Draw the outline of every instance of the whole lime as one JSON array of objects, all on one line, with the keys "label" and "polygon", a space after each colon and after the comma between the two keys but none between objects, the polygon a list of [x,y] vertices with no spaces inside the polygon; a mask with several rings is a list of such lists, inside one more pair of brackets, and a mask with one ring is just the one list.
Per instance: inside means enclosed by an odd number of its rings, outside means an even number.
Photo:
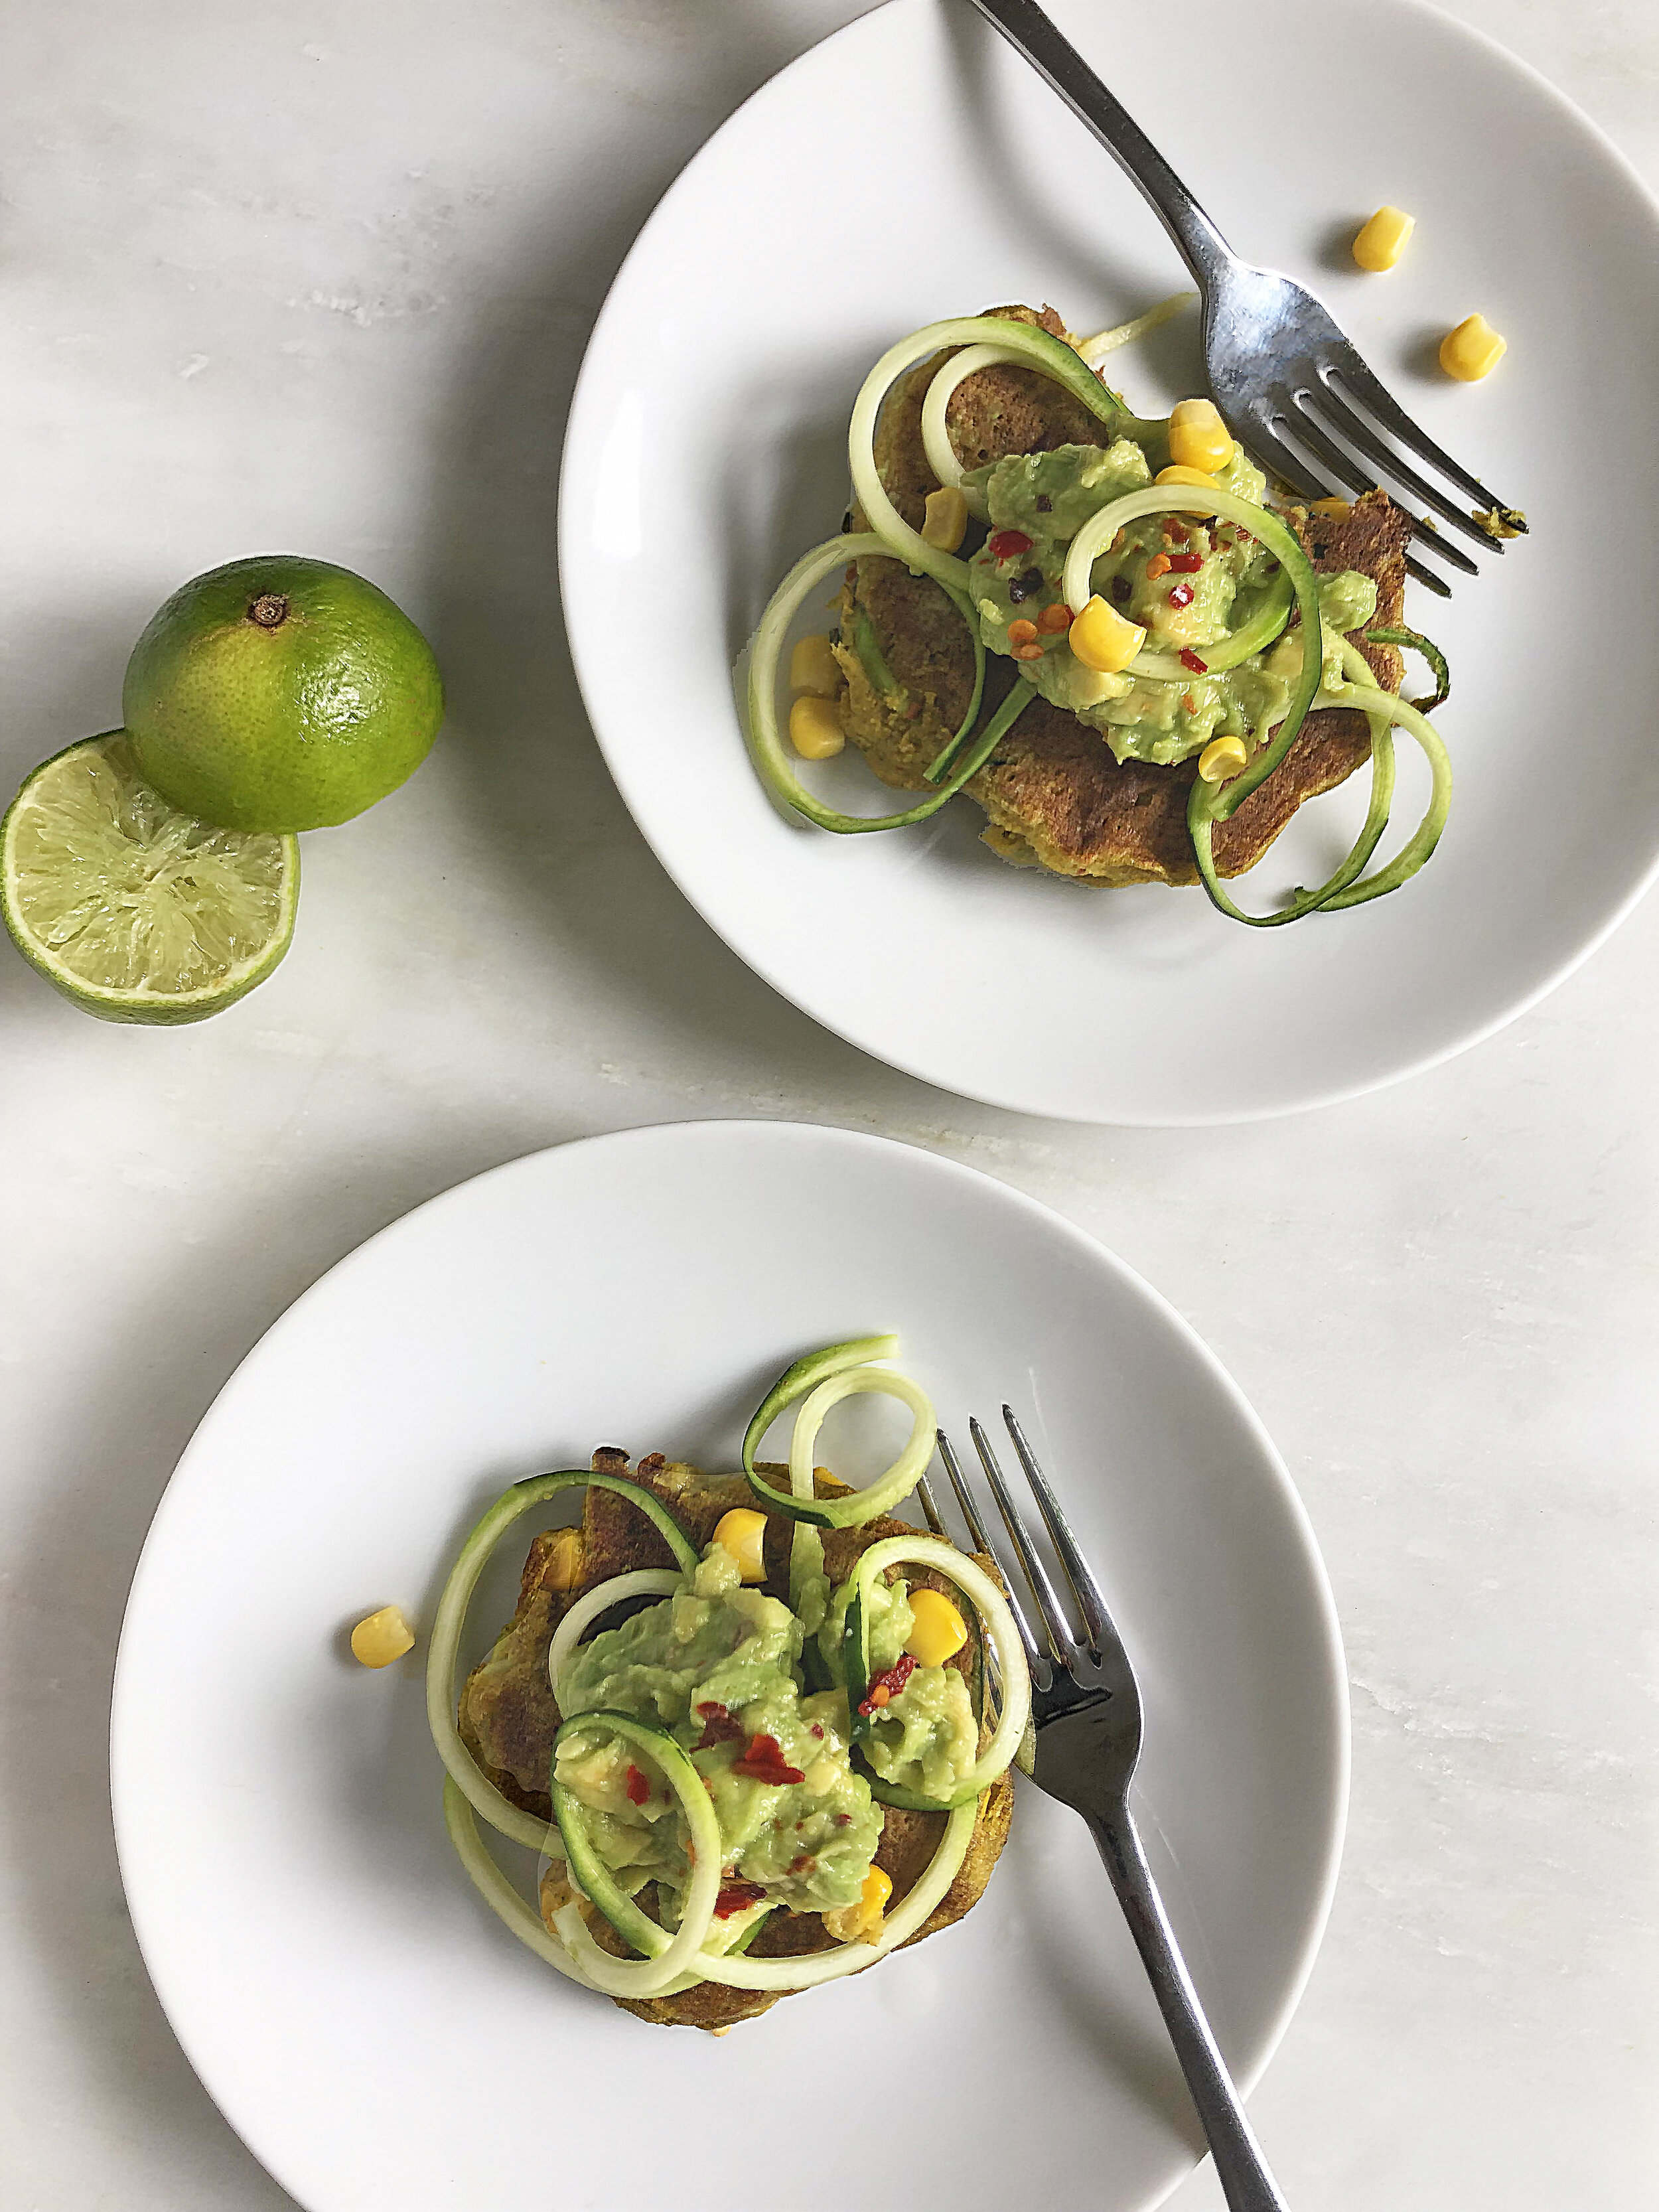
[{"label": "whole lime", "polygon": [[222,828],[279,835],[345,822],[397,788],[426,757],[443,719],[443,691],[435,659],[422,634],[390,598],[362,577],[336,565],[288,554],[239,560],[202,574],[173,592],[150,621],[132,652],[123,686],[123,716],[141,772],[173,805]]}]

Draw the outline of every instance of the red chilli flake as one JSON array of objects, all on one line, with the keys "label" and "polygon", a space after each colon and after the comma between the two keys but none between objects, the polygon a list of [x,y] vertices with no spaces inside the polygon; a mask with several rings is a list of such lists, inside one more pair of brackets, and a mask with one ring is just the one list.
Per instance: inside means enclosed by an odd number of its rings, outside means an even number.
[{"label": "red chilli flake", "polygon": [[875,1711],[884,1707],[902,1691],[918,1662],[908,1653],[902,1655],[894,1667],[872,1678],[868,1694],[857,1708],[860,1715],[867,1717]]},{"label": "red chilli flake", "polygon": [[703,1735],[690,1747],[694,1751],[708,1749],[725,1741],[741,1741],[744,1732],[741,1723],[722,1705],[714,1701],[697,1705],[696,1711],[703,1723]]},{"label": "red chilli flake", "polygon": [[1194,596],[1194,588],[1190,584],[1183,582],[1172,587],[1168,595],[1168,604],[1172,607],[1183,608],[1192,604]]},{"label": "red chilli flake", "polygon": [[743,1754],[733,1763],[732,1773],[765,1784],[779,1785],[799,1784],[805,1778],[802,1771],[787,1764],[776,1739],[766,1733],[756,1733]]},{"label": "red chilli flake", "polygon": [[1190,649],[1182,648],[1178,656],[1182,665],[1192,671],[1201,674],[1208,672],[1208,665]]},{"label": "red chilli flake", "polygon": [[630,1763],[626,1771],[626,1793],[630,1802],[636,1806],[641,1806],[647,1802],[651,1795],[651,1786],[647,1778],[636,1766]]},{"label": "red chilli flake", "polygon": [[988,540],[988,549],[994,559],[1000,562],[1015,558],[1030,550],[1034,541],[1027,535],[1017,530],[1008,529],[994,533]]},{"label": "red chilli flake", "polygon": [[766,1893],[761,1886],[739,1881],[733,1881],[722,1885],[718,1893],[714,1909],[714,1917],[720,1918],[730,1917],[763,1900]]},{"label": "red chilli flake", "polygon": [[1169,565],[1171,572],[1189,574],[1197,573],[1202,568],[1202,556],[1196,552],[1189,551],[1170,556]]}]

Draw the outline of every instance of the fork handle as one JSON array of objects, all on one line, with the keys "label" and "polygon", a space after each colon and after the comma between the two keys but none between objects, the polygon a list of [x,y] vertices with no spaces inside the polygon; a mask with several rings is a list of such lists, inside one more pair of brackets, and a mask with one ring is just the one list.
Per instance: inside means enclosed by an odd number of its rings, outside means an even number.
[{"label": "fork handle", "polygon": [[1035,0],[974,0],[981,13],[1036,70],[1109,150],[1154,210],[1206,295],[1213,279],[1234,258],[1216,227],[1166,160]]},{"label": "fork handle", "polygon": [[1259,2148],[1181,1954],[1126,1803],[1107,1814],[1085,1814],[1148,1974],[1210,2147],[1218,2179],[1231,2212],[1285,2212],[1285,2202]]}]

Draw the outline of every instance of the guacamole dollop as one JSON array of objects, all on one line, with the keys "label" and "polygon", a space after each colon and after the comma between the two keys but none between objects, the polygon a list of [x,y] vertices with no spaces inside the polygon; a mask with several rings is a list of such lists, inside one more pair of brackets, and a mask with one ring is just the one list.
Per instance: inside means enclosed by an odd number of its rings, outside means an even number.
[{"label": "guacamole dollop", "polygon": [[[969,587],[982,641],[988,650],[1020,658],[1021,672],[1048,702],[1100,731],[1115,757],[1170,764],[1192,757],[1220,734],[1259,744],[1288,709],[1297,668],[1267,647],[1213,668],[1182,665],[1176,674],[1092,671],[1070,650],[1067,621],[1044,615],[1062,605],[1060,581],[1070,539],[1102,507],[1152,481],[1150,464],[1139,446],[1124,437],[1106,448],[1073,445],[1002,459],[965,479],[983,500],[990,526],[985,542],[969,560]],[[1190,655],[1196,663],[1212,648],[1283,611],[1285,587],[1278,561],[1247,531],[1231,521],[1164,513],[1129,522],[1093,563],[1091,589],[1147,633],[1141,657]],[[1347,572],[1320,580],[1323,659],[1334,675],[1340,638],[1373,618],[1377,596],[1370,578]],[[1237,446],[1216,483],[1256,507],[1264,503],[1266,479]]]},{"label": "guacamole dollop", "polygon": [[[721,1832],[724,1868],[734,1881],[763,1886],[771,1900],[799,1911],[823,1911],[856,1902],[880,1837],[881,1816],[866,1781],[851,1769],[846,1698],[841,1692],[804,1698],[797,1674],[803,1630],[787,1605],[742,1583],[733,1555],[711,1544],[688,1590],[659,1601],[578,1649],[558,1687],[565,1718],[604,1709],[623,1711],[668,1729],[686,1749],[708,1790]],[[592,1844],[625,1889],[658,1881],[671,1922],[689,1875],[685,1829],[672,1795],[659,1785],[636,1803],[639,1754],[599,1729],[561,1739],[555,1776],[586,1808]],[[799,1778],[779,1783],[735,1771],[758,1737],[776,1748],[761,1763]]]},{"label": "guacamole dollop", "polygon": [[[711,1544],[686,1589],[649,1606],[577,1649],[556,1686],[563,1718],[621,1711],[667,1730],[684,1747],[708,1790],[720,1831],[723,1871],[732,1882],[760,1887],[769,1901],[800,1911],[827,1911],[858,1902],[882,1832],[883,1811],[851,1759],[851,1723],[840,1657],[850,1588],[817,1595],[817,1645],[830,1688],[807,1692],[801,1672],[803,1621],[782,1601],[744,1583],[732,1553]],[[690,1870],[685,1824],[672,1790],[641,1772],[649,1761],[602,1726],[565,1730],[555,1753],[554,1778],[583,1806],[590,1843],[626,1893],[657,1882],[665,1924],[675,1924]],[[980,1731],[964,1679],[956,1669],[905,1662],[903,1682],[872,1723],[862,1747],[871,1769],[884,1780],[942,1798],[951,1796],[977,1759]],[[899,1668],[914,1622],[906,1583],[896,1577],[866,1588],[872,1673]]]}]

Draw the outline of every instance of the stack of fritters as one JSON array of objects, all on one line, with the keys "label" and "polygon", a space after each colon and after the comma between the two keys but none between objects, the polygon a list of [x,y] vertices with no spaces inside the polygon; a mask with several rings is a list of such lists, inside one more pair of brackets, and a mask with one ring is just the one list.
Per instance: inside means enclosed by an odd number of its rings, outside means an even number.
[{"label": "stack of fritters", "polygon": [[[1003,857],[1104,887],[1198,881],[1185,815],[1196,761],[1167,766],[1115,759],[1100,731],[1041,698],[1030,703],[967,789],[990,817],[985,841]],[[858,562],[843,591],[839,660],[849,680],[842,712],[848,734],[884,782],[900,789],[926,790],[923,771],[959,725],[972,691],[973,650],[963,620],[939,587],[890,557]],[[953,447],[967,467],[1067,444],[1109,444],[1111,434],[1079,401],[1036,370],[1003,365],[978,371],[957,387],[946,414]],[[1285,762],[1213,835],[1218,873],[1235,876],[1257,862],[1303,802],[1337,786],[1370,757],[1370,729],[1357,711],[1324,710],[1309,714]],[[1321,573],[1359,570],[1378,587],[1374,627],[1397,627],[1401,618],[1409,518],[1379,492],[1366,493],[1344,515],[1282,509]],[[921,364],[897,386],[880,416],[875,450],[884,484],[901,515],[919,529],[927,493],[938,487],[921,438],[921,403],[943,354]],[[861,606],[898,690],[885,696],[872,685],[853,646],[854,613]],[[1354,638],[1384,689],[1397,690],[1403,670],[1396,650]],[[988,715],[1015,681],[1015,665],[1004,655],[988,654],[984,714]],[[1066,335],[1054,311],[1007,307],[990,312]]]},{"label": "stack of fritters", "polygon": [[[549,1785],[553,1743],[562,1719],[548,1680],[547,1651],[561,1615],[588,1589],[635,1568],[675,1565],[666,1544],[642,1513],[613,1492],[590,1487],[580,1531],[549,1531],[534,1538],[525,1566],[518,1608],[487,1658],[469,1675],[459,1701],[459,1731],[474,1758],[509,1800],[544,1820],[552,1819]],[[661,1498],[699,1548],[708,1545],[724,1512],[757,1503],[744,1476],[714,1477],[653,1454],[630,1472],[625,1453],[603,1448],[592,1455],[593,1471],[626,1476]],[[1012,1814],[1012,1784],[1006,1774],[982,1796],[968,1853],[943,1901],[911,1942],[960,1919],[979,1899],[1006,1839]],[[617,2002],[647,2021],[717,2030],[768,2009],[777,1996],[704,1982],[670,1998]],[[945,1815],[887,1807],[875,1862],[892,1881],[891,1909],[925,1871],[942,1834]],[[754,1957],[795,1955],[828,1948],[833,1942],[818,1915],[776,1911],[763,1924],[750,1950]],[[854,1528],[823,1530],[826,1567],[833,1587],[845,1579],[862,1550],[879,1539],[916,1532],[889,1517]],[[792,1521],[772,1513],[765,1533],[766,1591],[787,1602]],[[543,1882],[544,1914],[565,1900],[556,1869]],[[912,1586],[951,1587],[928,1570],[909,1565],[902,1571]],[[595,1939],[612,1950],[623,1949],[605,1922],[593,1917]],[[968,1672],[978,1639],[974,1634],[951,1664]],[[838,1492],[845,1487],[819,1469],[818,1494]],[[995,1577],[994,1562],[975,1554],[979,1565]],[[770,1468],[772,1480],[787,1481],[787,1469]]]}]

